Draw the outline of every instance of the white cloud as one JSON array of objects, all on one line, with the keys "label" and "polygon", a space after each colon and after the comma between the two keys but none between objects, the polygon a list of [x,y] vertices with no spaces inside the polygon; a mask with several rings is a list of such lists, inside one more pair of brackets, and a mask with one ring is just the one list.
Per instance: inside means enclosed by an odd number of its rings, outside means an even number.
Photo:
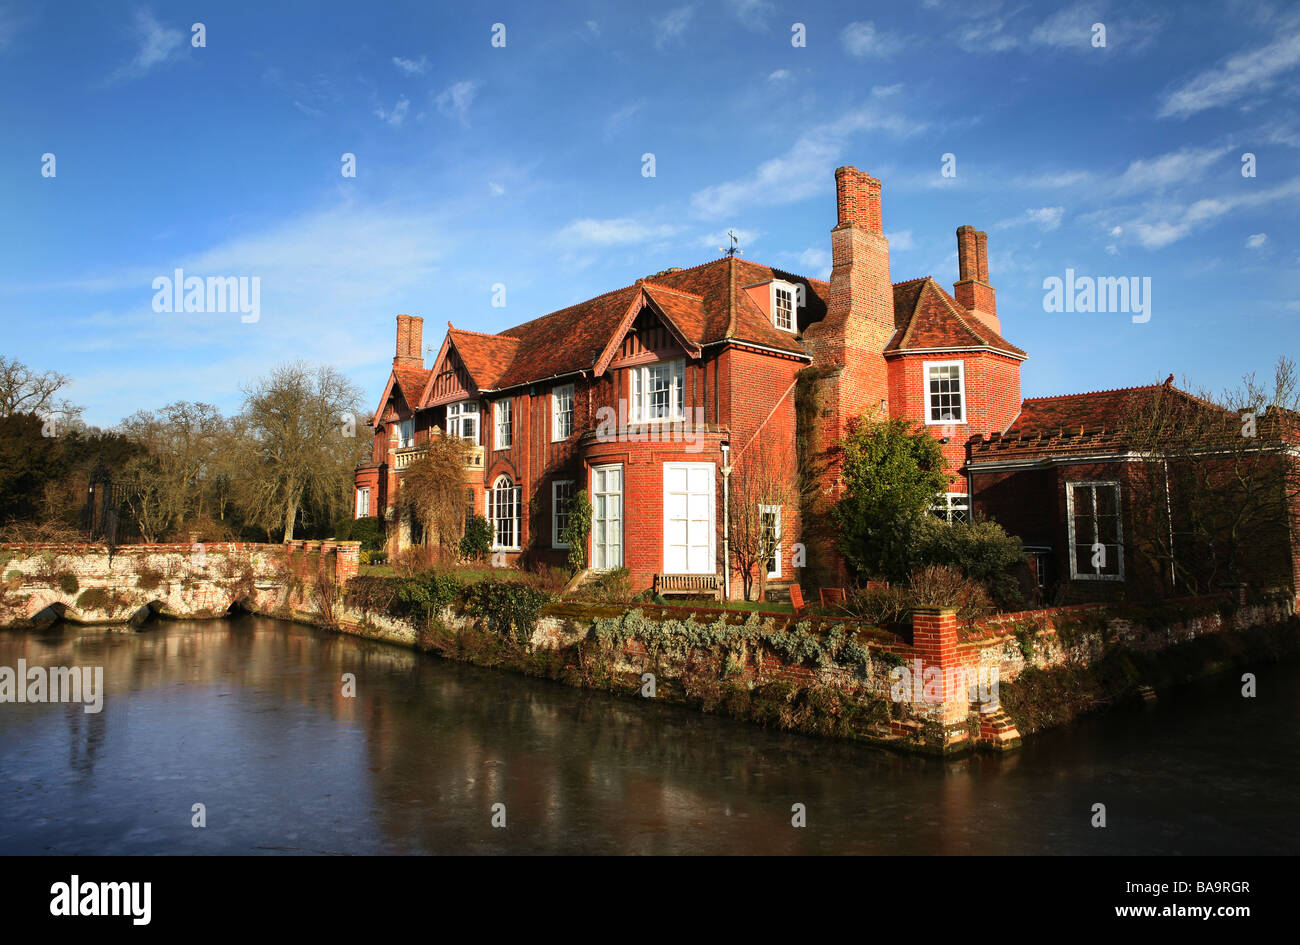
[{"label": "white cloud", "polygon": [[462,124],[468,124],[468,111],[476,96],[480,83],[475,80],[463,80],[455,83],[435,96],[435,103],[439,110],[449,116],[457,118]]},{"label": "white cloud", "polygon": [[871,21],[859,21],[848,24],[841,33],[841,42],[848,54],[861,58],[889,58],[899,51],[904,41],[896,34],[879,31]]},{"label": "white cloud", "polygon": [[1025,212],[1028,221],[1035,224],[1045,231],[1050,231],[1058,228],[1061,224],[1065,208],[1059,206],[1030,209]]},{"label": "white cloud", "polygon": [[569,223],[556,234],[556,239],[564,243],[603,246],[625,245],[670,237],[680,232],[680,227],[668,224],[650,225],[628,218],[616,218],[600,220],[591,218],[582,218]]},{"label": "white cloud", "polygon": [[817,278],[825,279],[829,277],[832,266],[832,259],[829,250],[819,247],[812,247],[798,254],[797,259],[799,266],[805,271],[801,274],[812,274]]},{"label": "white cloud", "polygon": [[1229,104],[1251,93],[1262,93],[1273,87],[1278,77],[1300,66],[1300,30],[1293,23],[1291,29],[1265,46],[1229,57],[1222,65],[1200,73],[1167,96],[1158,113],[1159,117],[1186,117],[1207,109]]},{"label": "white cloud", "polygon": [[428,65],[427,57],[422,56],[419,60],[412,60],[394,56],[391,61],[400,71],[409,76],[422,75],[426,72]]},{"label": "white cloud", "polygon": [[914,250],[916,246],[911,229],[892,233],[886,233],[885,235],[889,242],[891,250],[901,251]]},{"label": "white cloud", "polygon": [[747,206],[792,203],[822,192],[830,183],[829,171],[843,155],[852,136],[860,131],[880,131],[898,137],[905,137],[924,129],[924,124],[870,107],[863,107],[845,114],[836,121],[807,130],[785,154],[762,163],[748,176],[701,189],[692,195],[691,202],[696,213],[703,216],[725,216]]},{"label": "white cloud", "polygon": [[490,194],[495,197],[504,195],[506,192],[505,186],[493,181],[489,181],[488,184]]},{"label": "white cloud", "polygon": [[654,43],[656,48],[663,49],[681,39],[694,15],[694,7],[684,6],[673,9],[663,16],[652,21],[654,36]]},{"label": "white cloud", "polygon": [[1143,217],[1125,224],[1126,229],[1134,233],[1145,248],[1152,249],[1162,248],[1204,229],[1206,225],[1239,209],[1263,206],[1271,207],[1278,201],[1300,197],[1300,177],[1295,177],[1273,188],[1253,190],[1227,197],[1200,199],[1189,205],[1173,204],[1153,207]]},{"label": "white cloud", "polygon": [[775,12],[774,4],[769,0],[727,0],[727,6],[744,28],[754,31],[761,31],[767,29],[769,25],[769,19]]},{"label": "white cloud", "polygon": [[1091,48],[1093,24],[1102,20],[1102,4],[1085,2],[1058,11],[1050,16],[1031,31],[1029,39],[1034,44],[1060,48]]},{"label": "white cloud", "polygon": [[134,25],[134,35],[140,46],[131,61],[118,68],[110,77],[110,81],[141,77],[153,68],[171,63],[179,59],[187,47],[187,34],[180,29],[164,27],[147,9],[140,9],[135,12]]},{"label": "white cloud", "polygon": [[897,83],[887,86],[874,86],[870,93],[875,97],[888,97],[899,93],[903,88],[903,83]]},{"label": "white cloud", "polygon": [[1250,236],[1246,241],[1245,246],[1252,249],[1259,249],[1265,246],[1268,241],[1267,233],[1258,233]]},{"label": "white cloud", "polygon": [[785,81],[791,78],[792,74],[790,70],[783,69],[779,69],[772,72],[767,76],[767,80],[773,83],[777,83]]},{"label": "white cloud", "polygon": [[1209,167],[1232,149],[1226,147],[1214,148],[1185,148],[1150,159],[1140,159],[1132,162],[1118,181],[1119,192],[1154,191],[1195,181],[1201,178]]},{"label": "white cloud", "polygon": [[698,245],[711,250],[725,250],[731,243],[730,233],[734,232],[737,240],[739,249],[746,250],[762,235],[760,231],[730,227],[726,229],[703,235],[697,241]]},{"label": "white cloud", "polygon": [[409,108],[409,100],[402,96],[390,111],[381,106],[374,111],[377,117],[392,127],[400,127],[403,123]]},{"label": "white cloud", "polygon": [[614,136],[636,116],[647,105],[645,100],[630,103],[619,108],[606,119],[604,127],[604,134],[607,140]]}]

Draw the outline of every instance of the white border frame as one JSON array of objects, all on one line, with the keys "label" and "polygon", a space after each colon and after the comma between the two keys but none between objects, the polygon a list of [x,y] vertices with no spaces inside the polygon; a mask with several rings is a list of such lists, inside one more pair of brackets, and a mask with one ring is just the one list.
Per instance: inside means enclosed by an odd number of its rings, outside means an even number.
[{"label": "white border frame", "polygon": [[619,533],[620,563],[614,567],[627,567],[627,548],[626,541],[627,519],[627,488],[626,469],[624,463],[605,463],[591,466],[589,470],[588,495],[593,507],[591,532],[588,537],[587,559],[590,569],[602,573],[615,568],[596,568],[594,561],[594,556],[596,541],[596,493],[594,486],[598,471],[616,469],[620,471],[620,524]]},{"label": "white border frame", "polygon": [[[967,386],[965,380],[965,362],[961,360],[947,360],[943,361],[922,361],[923,404],[925,424],[929,426],[967,425],[970,409]],[[962,409],[962,416],[957,419],[930,419],[931,411],[931,392],[929,391],[930,371],[931,367],[945,367],[958,366],[958,376]]]},{"label": "white border frame", "polygon": [[[553,386],[550,395],[551,407],[551,442],[562,442],[572,436],[576,411],[576,384],[571,383]],[[569,391],[570,405],[570,429],[569,434],[562,436],[558,435],[558,418],[559,414],[557,392],[567,389]]]},{"label": "white border frame", "polygon": [[[799,294],[798,287],[784,280],[775,279],[770,282],[769,293],[769,308],[773,327],[778,330],[792,334],[797,334],[798,330]],[[790,293],[791,301],[791,325],[788,329],[781,326],[777,323],[777,314],[776,293],[778,289],[786,290]]]},{"label": "white border frame", "polygon": [[773,556],[776,566],[776,570],[767,572],[766,579],[782,578],[783,514],[783,506],[760,503],[758,507],[760,517],[759,521],[761,530],[762,522],[762,517],[765,512],[774,512],[776,519],[776,543]]},{"label": "white border frame", "polygon": [[[662,523],[661,552],[661,573],[670,574],[686,573],[693,574],[698,572],[671,572],[667,570],[666,563],[668,552],[667,535],[668,513],[666,497],[668,492],[667,481],[669,470],[673,468],[701,468],[709,470],[711,487],[708,493],[710,525],[709,530],[709,556],[712,570],[699,573],[718,575],[717,550],[716,546],[717,532],[716,498],[717,488],[717,479],[716,464],[712,462],[664,462],[663,466],[661,502]],[[688,560],[690,547],[688,543]]]}]

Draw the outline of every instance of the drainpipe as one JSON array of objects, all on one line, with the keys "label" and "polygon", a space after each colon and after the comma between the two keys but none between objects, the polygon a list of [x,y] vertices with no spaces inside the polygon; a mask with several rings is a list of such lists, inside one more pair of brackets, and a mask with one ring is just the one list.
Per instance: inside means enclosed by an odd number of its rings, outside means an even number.
[{"label": "drainpipe", "polygon": [[1171,594],[1176,589],[1176,572],[1174,558],[1174,535],[1172,525],[1172,519],[1168,467],[1167,459],[1162,460],[1164,473],[1167,522],[1168,522],[1168,535],[1170,559]]},{"label": "drainpipe", "polygon": [[723,440],[720,445],[723,459],[722,473],[724,478],[724,516],[723,555],[724,601],[730,601],[729,527],[729,477],[732,471],[729,461],[730,442]]}]

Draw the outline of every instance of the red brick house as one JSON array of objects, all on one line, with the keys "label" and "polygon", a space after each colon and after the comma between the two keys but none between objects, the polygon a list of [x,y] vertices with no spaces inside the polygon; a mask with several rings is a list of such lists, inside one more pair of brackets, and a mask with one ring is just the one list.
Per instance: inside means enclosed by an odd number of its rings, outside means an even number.
[{"label": "red brick house", "polygon": [[[1020,410],[1020,365],[1027,355],[1003,337],[988,269],[986,235],[966,225],[957,230],[959,274],[951,295],[929,276],[891,284],[888,241],[882,232],[881,183],[853,167],[836,170],[838,220],[831,232],[833,269],[829,283],[730,256],[690,268],[659,271],[629,285],[492,335],[449,327],[431,367],[423,366],[421,318],[399,314],[393,371],[372,421],[375,431],[373,462],[356,470],[357,514],[388,517],[393,547],[408,543],[411,529],[393,511],[403,471],[432,435],[457,435],[473,443],[464,481],[476,509],[494,525],[494,547],[512,561],[563,562],[567,551],[560,539],[571,495],[586,488],[594,509],[587,560],[598,569],[627,566],[635,587],[649,587],[657,575],[721,576],[729,525],[723,497],[729,471],[759,461],[792,483],[797,476],[797,403],[802,375],[814,404],[811,439],[821,451],[833,445],[857,416],[886,414],[911,418],[932,428],[956,472],[949,493],[938,500],[945,516],[969,515],[965,442],[973,436],[1004,432]],[[758,521],[780,544],[767,564],[769,583],[790,583],[809,565],[797,501],[762,507]],[[841,569],[825,546],[815,562],[824,575]],[[830,467],[822,491],[833,496],[836,472]]]},{"label": "red brick house", "polygon": [[1025,400],[1019,413],[1003,432],[970,438],[965,470],[976,511],[994,519],[1019,538],[1031,555],[1043,597],[1058,602],[1153,598],[1221,590],[1227,584],[1266,588],[1300,588],[1300,427],[1295,416],[1273,408],[1246,428],[1243,417],[1174,387],[1172,374],[1164,384]]}]

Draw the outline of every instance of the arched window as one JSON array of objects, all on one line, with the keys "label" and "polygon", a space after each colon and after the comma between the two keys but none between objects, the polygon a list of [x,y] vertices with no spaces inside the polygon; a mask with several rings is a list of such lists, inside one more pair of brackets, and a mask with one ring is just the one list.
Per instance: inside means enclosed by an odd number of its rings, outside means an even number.
[{"label": "arched window", "polygon": [[509,476],[504,475],[497,477],[489,494],[489,514],[492,520],[494,533],[494,550],[517,550],[520,546],[520,499],[521,489],[513,483]]}]

